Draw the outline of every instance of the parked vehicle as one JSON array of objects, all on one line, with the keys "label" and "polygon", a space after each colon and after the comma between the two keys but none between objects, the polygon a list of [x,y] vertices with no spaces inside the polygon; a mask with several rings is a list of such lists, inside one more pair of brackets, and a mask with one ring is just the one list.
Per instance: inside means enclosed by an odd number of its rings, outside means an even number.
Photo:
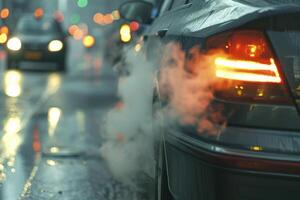
[{"label": "parked vehicle", "polygon": [[[61,24],[57,21],[50,17],[44,16],[38,19],[31,15],[26,15],[20,19],[16,27],[16,30],[9,39],[6,45],[7,53],[7,69],[20,68],[21,65],[18,65],[22,62],[32,62],[36,63],[43,62],[48,62],[51,67],[61,70],[65,70],[65,63],[67,51],[67,36],[64,31]],[[35,65],[31,64],[31,66],[37,66],[34,68],[41,71],[41,67],[46,65]]]},{"label": "parked vehicle", "polygon": [[[202,66],[201,58],[208,58],[213,61],[207,66],[213,71],[212,75],[208,73],[202,75],[202,79],[211,79],[212,97],[204,113],[206,121],[217,128],[212,133],[211,129],[189,124],[179,123],[168,125],[165,115],[163,121],[162,136],[157,150],[156,191],[156,199],[197,200],[208,200],[277,199],[299,199],[300,173],[300,105],[299,101],[300,89],[300,66],[299,62],[300,42],[300,26],[296,19],[300,18],[300,5],[299,1],[263,0],[255,1],[235,0],[217,0],[199,1],[165,0],[158,16],[152,23],[146,10],[149,3],[140,1],[133,1],[126,3],[127,9],[122,10],[128,15],[122,14],[129,19],[137,19],[146,23],[151,24],[144,34],[148,39],[147,44],[151,51],[146,51],[148,59],[157,59],[159,54],[154,52],[153,43],[159,41],[165,47],[172,45],[181,51],[184,59],[182,62],[188,76],[196,76]],[[161,85],[157,84],[154,91],[154,102],[161,110],[164,105],[170,105],[170,98],[161,92]],[[175,56],[167,62],[176,67],[176,61],[180,56]],[[192,65],[195,58],[201,61],[196,65]],[[212,116],[216,109],[219,117]],[[157,74],[161,72],[165,66],[161,66]],[[156,80],[160,83],[160,75]],[[200,121],[203,116],[198,116]]]}]

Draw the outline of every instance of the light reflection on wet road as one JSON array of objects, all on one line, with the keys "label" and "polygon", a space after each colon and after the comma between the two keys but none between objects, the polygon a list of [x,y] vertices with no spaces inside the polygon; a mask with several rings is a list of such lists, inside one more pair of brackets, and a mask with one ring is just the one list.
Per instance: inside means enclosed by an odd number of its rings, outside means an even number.
[{"label": "light reflection on wet road", "polygon": [[123,200],[146,200],[145,194],[134,192],[112,178],[106,165],[100,156],[99,148],[103,142],[101,135],[103,127],[103,118],[107,112],[116,103],[116,78],[109,67],[99,67],[99,58],[92,60],[90,56],[85,57],[89,59],[75,65],[70,65],[68,73],[62,74],[51,72],[38,73],[34,72],[4,71],[0,72],[2,79],[0,94],[0,125],[1,129],[0,138],[0,199],[8,200],[25,199],[34,199],[38,200],[49,199],[84,199]]}]

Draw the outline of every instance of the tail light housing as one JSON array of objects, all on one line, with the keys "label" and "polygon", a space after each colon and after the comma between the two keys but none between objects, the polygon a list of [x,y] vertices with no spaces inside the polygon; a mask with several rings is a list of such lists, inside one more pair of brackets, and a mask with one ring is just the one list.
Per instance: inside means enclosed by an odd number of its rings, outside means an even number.
[{"label": "tail light housing", "polygon": [[256,30],[235,30],[237,31],[228,32],[213,36],[208,39],[206,45],[207,49],[213,52],[214,58],[213,62],[215,69],[216,84],[215,85],[215,96],[222,99],[234,101],[243,101],[269,103],[280,103],[289,104],[290,102],[288,91],[285,85],[279,65],[273,52],[270,44],[264,32]]}]

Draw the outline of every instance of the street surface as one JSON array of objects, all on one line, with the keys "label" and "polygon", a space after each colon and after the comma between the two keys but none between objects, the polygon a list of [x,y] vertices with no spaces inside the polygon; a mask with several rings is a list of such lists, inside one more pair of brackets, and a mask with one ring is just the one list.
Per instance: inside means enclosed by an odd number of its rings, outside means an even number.
[{"label": "street surface", "polygon": [[[139,200],[148,199],[146,193],[134,190],[114,179],[99,152],[104,140],[102,136],[105,115],[118,101],[116,93],[117,89],[117,78],[110,66],[104,65],[99,52],[86,52],[85,49],[73,46],[69,58],[67,73],[61,73],[45,71],[5,71],[5,56],[2,55],[1,65],[0,118],[1,135],[0,164],[0,199],[7,200],[14,200],[18,199],[31,200],[61,199],[68,200],[75,199],[88,200]],[[43,69],[47,65],[42,65],[38,67]]]}]

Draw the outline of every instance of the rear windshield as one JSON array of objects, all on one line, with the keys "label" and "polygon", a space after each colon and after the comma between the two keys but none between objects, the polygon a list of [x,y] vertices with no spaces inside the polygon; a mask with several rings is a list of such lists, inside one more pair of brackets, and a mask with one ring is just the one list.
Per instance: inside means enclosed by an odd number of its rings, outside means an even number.
[{"label": "rear windshield", "polygon": [[17,26],[17,31],[21,33],[30,34],[51,34],[55,33],[59,31],[59,27],[58,26],[55,22],[54,20],[43,19],[39,20],[32,18],[24,18],[20,20]]}]

